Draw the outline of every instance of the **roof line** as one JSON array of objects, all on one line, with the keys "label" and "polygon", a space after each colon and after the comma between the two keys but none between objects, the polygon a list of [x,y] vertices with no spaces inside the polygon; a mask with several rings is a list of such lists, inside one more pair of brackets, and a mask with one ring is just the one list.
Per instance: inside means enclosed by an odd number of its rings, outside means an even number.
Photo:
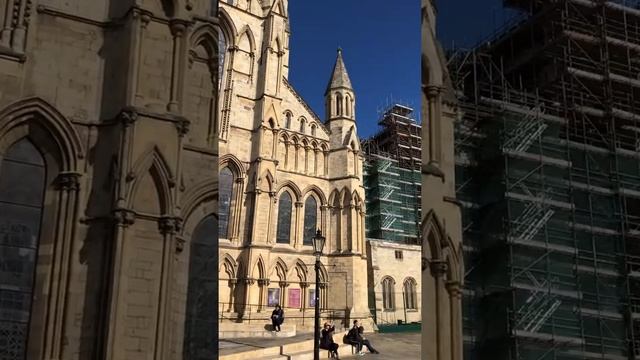
[{"label": "roof line", "polygon": [[324,130],[327,135],[330,135],[330,132],[322,121],[316,113],[308,104],[297,92],[287,78],[283,76],[283,80],[285,85],[291,90],[293,94],[301,103],[305,108],[319,124],[322,129]]}]

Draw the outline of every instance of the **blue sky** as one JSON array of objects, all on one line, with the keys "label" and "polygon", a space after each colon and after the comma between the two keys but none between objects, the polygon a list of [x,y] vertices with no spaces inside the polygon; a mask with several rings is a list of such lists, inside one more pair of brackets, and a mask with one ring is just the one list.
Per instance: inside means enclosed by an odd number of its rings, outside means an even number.
[{"label": "blue sky", "polygon": [[[414,116],[419,117],[420,93],[420,0],[397,0],[392,2],[380,0],[327,0],[321,1],[293,0],[288,3],[292,35],[291,39],[290,74],[289,78],[298,91],[320,117],[324,119],[324,92],[335,61],[337,48],[342,46],[344,59],[357,96],[357,118],[360,136],[364,138],[371,135],[377,130],[378,110],[393,100],[410,105],[415,109]],[[438,36],[444,47],[470,47],[489,36],[511,18],[513,13],[503,10],[502,0],[437,0],[438,10]]]},{"label": "blue sky", "polygon": [[290,80],[296,89],[320,117],[324,120],[324,93],[336,58],[338,46],[342,47],[344,60],[356,93],[356,113],[360,138],[370,137],[377,129],[378,109],[393,99],[416,108],[415,117],[419,116],[420,93],[420,0],[398,0],[393,2],[380,0],[325,0],[321,1],[293,0],[288,3],[291,26]]}]

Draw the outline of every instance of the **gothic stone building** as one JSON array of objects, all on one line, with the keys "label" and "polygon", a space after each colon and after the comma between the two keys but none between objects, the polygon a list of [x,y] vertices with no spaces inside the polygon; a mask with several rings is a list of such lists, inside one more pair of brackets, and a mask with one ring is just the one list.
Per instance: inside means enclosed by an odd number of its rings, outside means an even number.
[{"label": "gothic stone building", "polygon": [[288,81],[289,35],[288,1],[280,0],[260,2],[241,0],[220,3],[221,27],[225,35],[227,52],[224,63],[222,114],[220,132],[220,224],[219,228],[220,274],[219,293],[221,318],[234,320],[261,317],[267,320],[276,302],[284,307],[289,324],[313,308],[315,273],[312,240],[317,228],[328,238],[322,259],[320,301],[323,309],[337,311],[343,319],[370,318],[367,303],[367,266],[364,239],[364,192],[362,180],[362,157],[355,116],[355,95],[340,50],[326,92],[326,121],[322,121],[296,92]]},{"label": "gothic stone building", "polygon": [[217,157],[218,29],[215,0],[4,0],[0,2],[0,242],[0,355],[4,359],[215,359],[217,324],[214,304],[216,300]]},{"label": "gothic stone building", "polygon": [[422,154],[422,243],[423,247],[422,300],[422,360],[462,360],[462,332],[461,289],[464,276],[463,264],[461,214],[455,191],[454,123],[457,109],[442,50],[439,46],[435,34],[436,25],[435,20],[436,11],[434,0],[422,0],[422,117],[425,121],[422,128],[423,149]]}]

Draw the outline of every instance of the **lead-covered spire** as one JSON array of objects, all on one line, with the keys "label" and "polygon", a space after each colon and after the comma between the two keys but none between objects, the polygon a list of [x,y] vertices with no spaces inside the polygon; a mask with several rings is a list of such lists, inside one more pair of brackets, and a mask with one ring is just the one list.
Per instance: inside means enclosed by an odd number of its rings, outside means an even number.
[{"label": "lead-covered spire", "polygon": [[330,80],[325,92],[326,110],[326,116],[327,120],[344,119],[352,121],[355,120],[355,96],[349,76],[345,66],[342,54],[342,49],[338,47],[337,57]]},{"label": "lead-covered spire", "polygon": [[351,83],[342,55],[342,49],[338,47],[337,54],[337,58],[334,67],[332,75],[326,90],[325,95],[330,91],[340,89],[353,90]]}]

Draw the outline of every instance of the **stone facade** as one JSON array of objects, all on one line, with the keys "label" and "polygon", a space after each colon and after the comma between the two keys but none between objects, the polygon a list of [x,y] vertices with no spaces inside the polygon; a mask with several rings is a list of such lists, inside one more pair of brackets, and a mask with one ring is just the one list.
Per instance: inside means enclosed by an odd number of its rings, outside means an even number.
[{"label": "stone facade", "polygon": [[370,318],[367,303],[367,269],[364,235],[364,191],[362,183],[362,156],[355,117],[355,96],[340,51],[326,91],[326,118],[323,122],[296,92],[287,79],[289,70],[289,33],[288,2],[283,0],[261,1],[240,1],[221,3],[221,23],[225,36],[227,52],[225,58],[222,83],[224,87],[220,137],[220,275],[219,292],[221,317],[229,320],[268,319],[275,303],[282,305],[289,323],[306,318],[306,324],[312,323],[313,311],[311,298],[315,280],[314,258],[311,242],[316,229],[320,229],[327,239],[322,259],[320,300],[324,316],[346,320]]},{"label": "stone facade", "polygon": [[[217,226],[217,183],[218,25],[215,1],[200,0],[0,0],[0,227],[0,263],[4,264],[0,273],[0,351],[8,359],[191,359],[194,346],[215,357],[216,313],[203,306],[215,302],[217,253],[213,234]],[[195,319],[210,325],[200,329]]]},{"label": "stone facade", "polygon": [[461,289],[464,276],[463,263],[461,218],[460,205],[455,196],[454,121],[458,115],[452,87],[447,71],[443,52],[439,46],[435,34],[435,22],[436,10],[433,0],[422,0],[422,118],[425,119],[422,130],[423,145],[422,160],[422,233],[423,240],[422,283],[423,287],[422,306],[422,359],[437,360],[462,360],[462,336]]},{"label": "stone facade", "polygon": [[375,305],[375,321],[378,326],[390,324],[418,322],[422,321],[420,306],[421,295],[421,278],[416,274],[421,265],[421,246],[403,244],[375,239],[367,239],[367,253],[369,274],[370,304]]}]

